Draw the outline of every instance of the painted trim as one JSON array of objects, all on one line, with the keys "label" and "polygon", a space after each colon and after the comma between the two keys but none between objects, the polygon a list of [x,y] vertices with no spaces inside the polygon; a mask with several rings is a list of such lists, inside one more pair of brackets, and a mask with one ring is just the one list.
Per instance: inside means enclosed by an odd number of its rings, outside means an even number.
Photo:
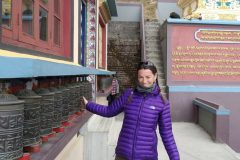
[{"label": "painted trim", "polygon": [[240,25],[240,22],[238,21],[232,21],[216,20],[197,20],[193,19],[195,20],[178,19],[173,19],[169,18],[168,20],[167,18],[167,23],[173,24],[171,23],[182,24],[203,24],[218,25]]},{"label": "painted trim", "polygon": [[99,10],[102,16],[102,18],[103,18],[105,23],[108,23],[111,19],[111,15],[109,9],[109,8],[106,2],[104,2],[99,6]]},{"label": "painted trim", "polygon": [[208,93],[213,92],[232,92],[239,93],[240,91],[240,86],[169,86],[169,92],[210,92]]},{"label": "painted trim", "polygon": [[220,116],[230,115],[230,110],[229,110],[225,108],[216,109],[210,106],[211,105],[204,104],[204,103],[197,100],[195,100],[194,99],[193,104],[198,106],[216,115],[222,115]]},{"label": "painted trim", "polygon": [[22,53],[24,54],[18,52],[14,52],[6,50],[0,49],[0,56],[10,57],[21,58],[28,58],[33,59],[44,60],[46,61],[59,63],[66,64],[75,65],[79,65],[72,62],[62,60],[50,58],[45,57],[41,57],[37,55],[36,56],[34,55],[26,54]]}]

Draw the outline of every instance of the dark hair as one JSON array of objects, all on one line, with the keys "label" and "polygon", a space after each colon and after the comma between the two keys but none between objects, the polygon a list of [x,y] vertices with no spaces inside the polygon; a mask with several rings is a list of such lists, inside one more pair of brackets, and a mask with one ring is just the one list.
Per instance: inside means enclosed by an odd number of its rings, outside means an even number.
[{"label": "dark hair", "polygon": [[[142,61],[140,62],[139,63],[137,68],[137,72],[138,71],[142,69],[147,69],[151,70],[154,75],[157,74],[157,69],[155,65],[150,61]],[[158,81],[158,77],[156,80],[157,85],[159,86]]]},{"label": "dark hair", "polygon": [[154,75],[157,73],[157,68],[156,67],[152,62],[148,61],[143,61],[139,62],[137,69],[137,71],[138,71],[142,69],[147,69],[151,70]]}]

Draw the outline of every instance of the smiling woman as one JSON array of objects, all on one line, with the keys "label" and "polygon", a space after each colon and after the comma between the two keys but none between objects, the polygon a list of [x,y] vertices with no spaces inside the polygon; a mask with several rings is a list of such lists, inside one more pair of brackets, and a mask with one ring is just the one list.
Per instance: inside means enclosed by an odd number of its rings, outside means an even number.
[{"label": "smiling woman", "polygon": [[170,112],[170,106],[168,102],[164,99],[160,93],[160,88],[157,81],[157,70],[155,66],[152,62],[147,61],[143,62],[140,62],[138,66],[137,71],[138,82],[134,88],[130,88],[125,90],[119,98],[113,101],[110,105],[106,106],[101,105],[93,102],[88,102],[84,97],[84,101],[87,110],[96,114],[106,117],[112,117],[124,112],[124,118],[122,128],[118,140],[117,146],[115,150],[116,154],[116,160],[146,160],[144,159],[158,160],[157,145],[157,136],[156,132],[157,124],[159,127],[159,131],[164,145],[167,151],[170,160],[178,160],[180,159],[177,147],[173,136],[171,119]]}]

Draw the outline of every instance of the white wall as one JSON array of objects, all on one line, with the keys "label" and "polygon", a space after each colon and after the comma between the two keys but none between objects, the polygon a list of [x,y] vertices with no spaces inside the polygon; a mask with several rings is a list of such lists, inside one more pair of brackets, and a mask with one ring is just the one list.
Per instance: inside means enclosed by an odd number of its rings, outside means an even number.
[{"label": "white wall", "polygon": [[141,17],[141,5],[137,4],[123,4],[117,3],[117,7],[118,17],[112,17],[111,21],[124,21],[139,22]]},{"label": "white wall", "polygon": [[182,11],[181,11],[180,7],[177,6],[177,4],[172,2],[173,3],[162,2],[158,2],[157,11],[157,16],[159,20],[160,23],[162,23],[167,19],[168,19],[171,12],[175,12],[179,14],[180,16],[182,15]]}]

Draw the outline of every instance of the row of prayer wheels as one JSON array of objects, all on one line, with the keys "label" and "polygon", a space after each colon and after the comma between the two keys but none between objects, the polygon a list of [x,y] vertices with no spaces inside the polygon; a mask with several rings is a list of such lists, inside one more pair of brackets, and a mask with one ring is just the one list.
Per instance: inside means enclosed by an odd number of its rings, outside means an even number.
[{"label": "row of prayer wheels", "polygon": [[81,97],[84,95],[87,99],[92,100],[92,84],[86,81],[66,85],[65,86],[53,87],[47,89],[45,88],[41,88],[34,90],[21,90],[15,95],[4,93],[0,93],[0,160],[14,160],[23,156],[23,147],[32,146],[37,145],[42,143],[40,137],[46,135],[51,134],[54,128],[61,127],[62,123],[68,121],[70,116],[74,114],[84,108],[84,105]]}]

